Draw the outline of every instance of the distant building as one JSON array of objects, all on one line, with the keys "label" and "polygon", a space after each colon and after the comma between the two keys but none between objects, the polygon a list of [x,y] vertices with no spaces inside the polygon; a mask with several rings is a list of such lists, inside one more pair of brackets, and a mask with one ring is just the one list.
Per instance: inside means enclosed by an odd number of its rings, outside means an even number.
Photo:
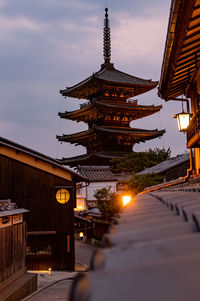
[{"label": "distant building", "polygon": [[156,173],[160,175],[163,175],[163,180],[164,182],[169,181],[183,177],[187,175],[187,169],[189,169],[190,165],[190,158],[189,154],[181,154],[183,155],[178,155],[175,157],[168,158],[167,160],[149,168],[145,169],[145,170],[138,173],[138,175],[142,175],[152,173]]},{"label": "distant building", "polygon": [[96,207],[96,199],[94,198],[94,194],[97,189],[100,189],[106,187],[106,188],[111,187],[111,192],[116,192],[117,183],[117,179],[115,176],[111,171],[109,166],[79,166],[78,168],[78,172],[83,176],[88,179],[89,183],[83,183],[78,185],[77,194],[77,200],[79,200],[79,198],[85,199],[88,208],[92,208]]},{"label": "distant building", "polygon": [[57,136],[59,141],[84,146],[87,150],[87,154],[69,158],[64,158],[61,160],[64,165],[74,166],[81,165],[110,165],[110,160],[115,158],[124,158],[124,156],[132,152],[133,144],[143,142],[162,136],[166,130],[147,130],[130,127],[131,121],[148,116],[160,111],[163,106],[145,105],[138,105],[137,100],[132,98],[154,89],[159,82],[136,77],[123,72],[116,69],[111,61],[111,41],[108,14],[108,10],[106,9],[104,24],[104,62],[101,66],[100,70],[81,82],[73,86],[60,91],[63,96],[88,100],[85,104],[80,105],[80,109],[73,111],[59,112],[59,117],[88,124],[88,130],[72,134]]}]

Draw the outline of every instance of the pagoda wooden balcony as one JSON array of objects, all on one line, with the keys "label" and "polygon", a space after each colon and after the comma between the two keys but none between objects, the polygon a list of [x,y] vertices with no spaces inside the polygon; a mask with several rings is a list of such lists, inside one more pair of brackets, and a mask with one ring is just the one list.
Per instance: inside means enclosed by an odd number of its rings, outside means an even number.
[{"label": "pagoda wooden balcony", "polygon": [[136,99],[132,99],[130,98],[126,100],[126,103],[129,103],[133,105],[138,105],[138,100]]},{"label": "pagoda wooden balcony", "polygon": [[199,148],[200,146],[200,111],[198,111],[193,117],[189,124],[189,125],[187,129],[187,147],[190,148]]},{"label": "pagoda wooden balcony", "polygon": [[80,104],[80,109],[82,109],[88,106],[91,102],[89,101],[87,102],[86,102],[82,104]]}]

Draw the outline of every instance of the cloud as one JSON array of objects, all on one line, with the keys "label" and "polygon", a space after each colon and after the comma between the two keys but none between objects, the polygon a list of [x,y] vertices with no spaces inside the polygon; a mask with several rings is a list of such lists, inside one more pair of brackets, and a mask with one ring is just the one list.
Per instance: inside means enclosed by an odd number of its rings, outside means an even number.
[{"label": "cloud", "polygon": [[0,120],[0,135],[3,135],[7,137],[7,136],[11,136],[14,132],[15,134],[18,129],[19,131],[20,126],[15,122],[9,121],[4,121]]},{"label": "cloud", "polygon": [[22,16],[18,16],[14,18],[8,17],[1,15],[0,16],[0,27],[1,31],[10,31],[21,30],[36,31],[40,31],[41,29],[41,23],[40,25],[35,22],[35,21],[28,18]]},{"label": "cloud", "polygon": [[[59,119],[57,115],[58,111],[79,109],[79,100],[73,99],[62,100],[59,90],[71,85],[75,84],[99,70],[100,66],[103,62],[103,21],[105,4],[108,4],[111,27],[112,45],[112,60],[117,68],[128,73],[146,78],[159,79],[167,25],[169,0],[158,1],[140,0],[112,0],[108,1],[86,0],[20,0],[16,1],[10,0],[0,0],[0,62],[1,66],[0,79],[0,127],[2,135],[43,152],[54,156],[57,143],[55,138],[56,134],[79,132],[86,129],[87,125]],[[166,134],[166,145],[173,143],[177,134],[172,125],[166,123],[170,110],[168,103],[163,111],[168,113],[161,113],[161,119],[166,122],[161,126],[158,117],[141,120],[141,126],[145,128],[158,128],[167,127],[170,134]],[[81,154],[84,148],[71,146],[64,143],[58,147],[60,156]],[[139,102],[144,104],[161,103],[156,94],[156,89],[153,94],[144,94],[139,97]],[[60,102],[63,102],[63,106],[60,110]],[[174,153],[178,145],[174,144]],[[140,122],[134,126],[139,127]],[[152,143],[158,143],[154,139]],[[138,147],[143,147],[141,143]]]},{"label": "cloud", "polygon": [[112,32],[113,51],[118,58],[119,56],[121,60],[127,60],[131,61],[136,60],[139,58],[143,61],[143,59],[147,60],[152,59],[155,63],[160,55],[161,43],[163,43],[163,38],[161,41],[161,37],[164,36],[165,23],[165,19],[158,17],[146,18],[140,17],[133,19],[124,14],[119,23]]}]

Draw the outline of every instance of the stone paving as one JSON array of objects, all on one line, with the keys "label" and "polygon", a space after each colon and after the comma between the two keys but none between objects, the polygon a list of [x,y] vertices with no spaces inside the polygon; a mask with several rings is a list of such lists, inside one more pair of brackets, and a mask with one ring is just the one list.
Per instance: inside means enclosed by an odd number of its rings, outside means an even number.
[{"label": "stone paving", "polygon": [[30,296],[24,299],[23,300],[23,301],[27,300],[34,301],[47,301],[45,300],[52,301],[58,300],[61,301],[65,301],[69,300],[69,296],[70,288],[72,283],[72,279],[68,278],[70,279],[56,281],[51,284],[50,284],[42,289],[41,289]]},{"label": "stone paving", "polygon": [[45,300],[52,301],[58,300],[61,301],[65,301],[69,300],[69,294],[73,279],[77,273],[81,271],[84,272],[88,271],[91,256],[95,248],[93,245],[90,245],[80,241],[75,241],[76,251],[76,267],[75,272],[66,272],[52,271],[50,275],[47,271],[31,271],[37,273],[38,277],[38,290],[32,294],[22,300],[23,301],[47,301]]}]

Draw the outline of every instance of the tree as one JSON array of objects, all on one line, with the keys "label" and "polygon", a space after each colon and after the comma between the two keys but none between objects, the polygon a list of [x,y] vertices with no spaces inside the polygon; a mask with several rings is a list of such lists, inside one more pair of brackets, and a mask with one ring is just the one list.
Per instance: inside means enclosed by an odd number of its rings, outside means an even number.
[{"label": "tree", "polygon": [[155,173],[151,173],[142,175],[138,175],[134,173],[131,178],[129,183],[131,187],[134,191],[135,195],[136,194],[143,191],[146,187],[150,187],[162,183],[163,179],[163,176],[159,175]]},{"label": "tree", "polygon": [[105,188],[97,189],[95,192],[94,197],[96,198],[97,202],[97,206],[100,211],[101,212],[103,217],[111,219],[112,218],[119,215],[120,212],[122,208],[122,203],[120,203],[115,192],[111,192],[111,187],[107,187],[109,188]]},{"label": "tree", "polygon": [[133,152],[122,159],[113,159],[109,162],[111,162],[111,167],[113,172],[133,172],[137,173],[145,169],[155,165],[164,161],[169,157],[170,157],[171,151],[169,147],[166,151],[163,147],[162,149],[157,148],[153,148],[155,149],[150,149],[144,152]]}]

